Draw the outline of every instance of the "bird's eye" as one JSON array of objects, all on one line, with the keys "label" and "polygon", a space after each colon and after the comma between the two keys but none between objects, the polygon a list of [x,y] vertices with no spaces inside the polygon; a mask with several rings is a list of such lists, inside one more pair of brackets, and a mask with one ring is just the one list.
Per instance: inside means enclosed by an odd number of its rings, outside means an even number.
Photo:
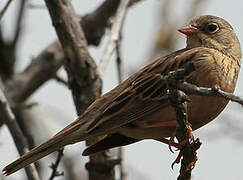
[{"label": "bird's eye", "polygon": [[212,23],[208,24],[206,31],[207,29],[208,32],[212,34],[217,32],[219,30],[219,26],[215,23]]}]

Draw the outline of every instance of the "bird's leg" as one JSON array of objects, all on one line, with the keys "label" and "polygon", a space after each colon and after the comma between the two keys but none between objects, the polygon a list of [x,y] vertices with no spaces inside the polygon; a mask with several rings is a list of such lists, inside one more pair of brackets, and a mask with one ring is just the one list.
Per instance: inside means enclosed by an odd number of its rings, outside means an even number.
[{"label": "bird's leg", "polygon": [[[192,132],[193,131],[190,123],[188,123],[186,127],[187,129],[187,135],[184,140],[182,140],[179,144],[178,142],[178,146],[180,150],[185,146],[188,141],[194,143],[194,138]],[[177,126],[174,132],[173,132],[171,137],[170,140],[172,142],[174,142],[174,138],[175,138],[178,127]]]},{"label": "bird's leg", "polygon": [[[175,152],[173,151],[171,146],[173,142],[174,143],[175,143],[174,138],[175,140],[176,133],[176,129],[175,129],[171,136],[169,140],[169,145],[168,143],[169,147],[169,150],[173,153]],[[177,144],[177,149],[180,149],[181,148],[178,142]]]},{"label": "bird's leg", "polygon": [[[194,168],[196,163],[198,159],[196,155],[193,160],[191,160],[193,161],[189,163],[186,168],[186,171],[188,171]],[[171,164],[171,165],[172,170],[175,164],[179,164],[181,159],[183,155],[183,154],[182,150],[181,150],[178,155],[174,162]]]},{"label": "bird's leg", "polygon": [[175,164],[179,164],[181,159],[183,155],[182,151],[180,151],[177,157],[171,165],[172,170]]},{"label": "bird's leg", "polygon": [[176,132],[178,127],[176,127],[171,136],[169,140],[164,138],[159,139],[155,139],[158,141],[169,145],[169,148],[171,152],[173,152],[172,147],[172,146],[176,148],[178,149],[176,150],[180,150],[183,149],[183,148],[188,141],[188,139],[191,143],[191,140],[194,144],[194,138],[192,132],[192,128],[190,124],[188,124],[187,127],[187,136],[184,140],[179,143],[176,143],[174,140],[176,136]]},{"label": "bird's leg", "polygon": [[[163,138],[159,139],[154,139],[156,140],[163,143],[168,144],[170,146],[172,146],[179,149],[179,144],[171,141],[167,139]],[[173,151],[172,150],[172,152],[173,152]]]},{"label": "bird's leg", "polygon": [[[189,164],[187,164],[186,168],[185,166],[185,171],[187,171],[192,170],[195,166],[196,163],[198,159],[196,155],[194,157]],[[181,149],[177,157],[173,163],[172,164],[171,166],[172,170],[175,164],[179,164],[182,157],[183,157],[184,149]],[[194,149],[194,146],[196,150],[197,149],[200,147],[201,143],[199,140],[199,138],[195,139],[197,140],[193,140],[193,143],[189,145]]]},{"label": "bird's leg", "polygon": [[[190,124],[188,125],[187,126],[187,134],[188,134],[186,138],[182,141],[180,143],[176,143],[174,140],[174,139],[176,135],[176,128],[175,130],[172,134],[172,135],[169,140],[164,138],[159,139],[155,139],[158,141],[169,145],[170,150],[173,152],[171,148],[172,146],[176,148],[180,151],[177,157],[173,163],[172,164],[171,166],[172,170],[175,164],[179,164],[181,159],[183,156],[184,147],[185,147],[188,141],[193,142],[189,145],[192,146],[198,146],[199,143],[200,145],[199,139],[194,140],[194,138],[192,134],[192,129]],[[190,170],[194,168],[197,160],[198,160],[197,156],[195,156],[193,160],[187,165],[186,170],[186,171]]]}]

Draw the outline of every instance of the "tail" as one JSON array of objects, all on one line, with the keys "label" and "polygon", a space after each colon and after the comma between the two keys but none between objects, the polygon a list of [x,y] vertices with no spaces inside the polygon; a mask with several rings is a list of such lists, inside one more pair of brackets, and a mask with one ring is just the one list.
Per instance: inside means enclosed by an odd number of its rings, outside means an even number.
[{"label": "tail", "polygon": [[7,166],[2,170],[4,175],[8,176],[9,175],[19,170],[20,169],[25,167],[47,155],[53,152],[58,150],[66,145],[75,143],[81,141],[85,140],[88,136],[88,134],[84,133],[85,131],[86,126],[81,124],[76,121],[67,127],[62,130],[48,141],[34,148],[27,153],[25,154],[15,161]]}]

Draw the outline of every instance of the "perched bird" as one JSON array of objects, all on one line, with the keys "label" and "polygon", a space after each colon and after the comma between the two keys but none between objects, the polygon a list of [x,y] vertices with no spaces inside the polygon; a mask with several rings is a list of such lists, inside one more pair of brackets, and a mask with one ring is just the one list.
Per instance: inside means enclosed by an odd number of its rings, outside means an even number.
[{"label": "perched bird", "polygon": [[[161,78],[169,72],[185,67],[189,63],[194,63],[196,68],[186,79],[187,82],[203,87],[212,87],[217,85],[223,90],[230,93],[234,91],[240,67],[241,49],[239,41],[230,24],[223,19],[215,16],[205,15],[191,20],[190,24],[178,30],[187,36],[187,47],[164,57],[159,58],[136,73],[109,92],[99,98],[87,108],[87,109],[78,119],[62,130],[49,140],[20,157],[20,158],[4,168],[2,173],[9,175],[26,166],[59,149],[64,146],[86,140],[90,137],[99,136],[103,136],[104,138],[84,151],[82,155],[87,155],[111,148],[130,144],[145,139],[153,139],[163,141],[164,138],[171,136],[175,129],[176,125],[176,115],[168,100],[168,92],[166,83]],[[208,123],[219,115],[228,103],[224,98],[216,97],[205,97],[197,95],[190,95],[191,102],[188,105],[188,119],[191,124],[193,130],[197,129]]]}]

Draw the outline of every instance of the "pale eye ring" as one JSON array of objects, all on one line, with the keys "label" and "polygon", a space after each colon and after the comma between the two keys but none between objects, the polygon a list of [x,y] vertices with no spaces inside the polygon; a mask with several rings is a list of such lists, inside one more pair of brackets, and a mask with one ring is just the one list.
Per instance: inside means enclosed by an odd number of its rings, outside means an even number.
[{"label": "pale eye ring", "polygon": [[208,24],[206,28],[207,32],[209,32],[211,34],[216,33],[219,29],[219,28],[218,24],[214,23],[209,23],[211,24]]}]

